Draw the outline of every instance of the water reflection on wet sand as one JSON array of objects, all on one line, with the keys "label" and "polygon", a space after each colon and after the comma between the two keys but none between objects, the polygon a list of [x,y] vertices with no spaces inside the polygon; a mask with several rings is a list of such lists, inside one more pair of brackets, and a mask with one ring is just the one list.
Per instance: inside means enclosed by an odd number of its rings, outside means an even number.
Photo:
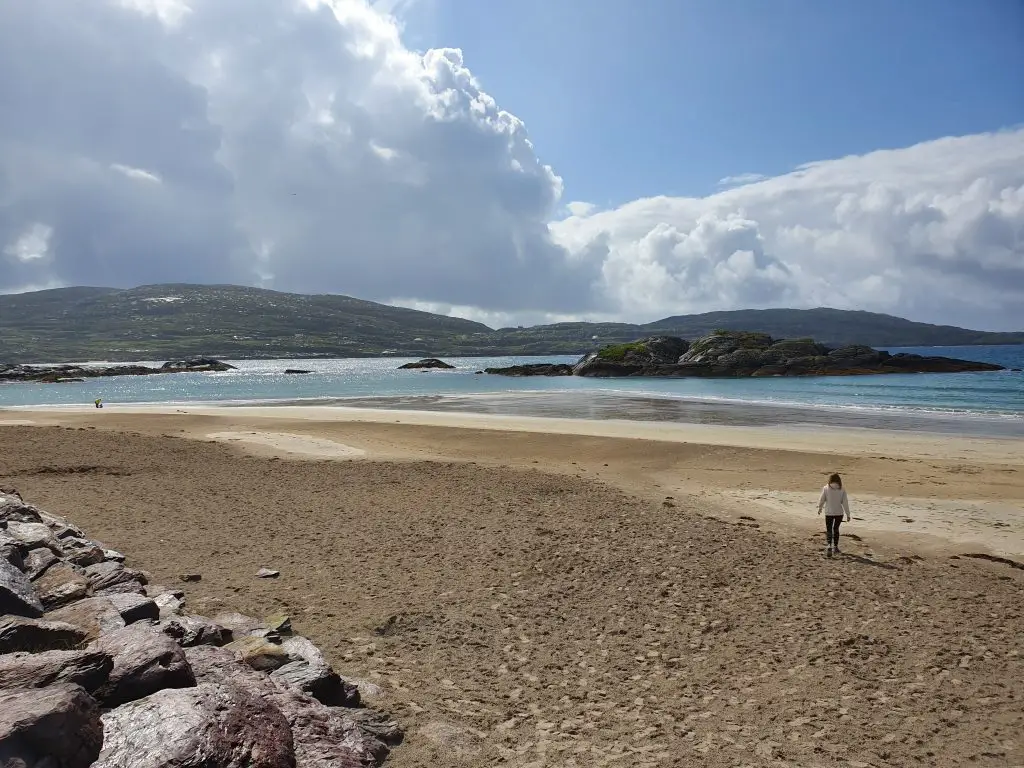
[{"label": "water reflection on wet sand", "polygon": [[845,427],[949,433],[978,436],[1024,437],[1024,419],[1017,418],[908,413],[904,411],[893,411],[843,408],[806,407],[668,398],[645,397],[593,392],[532,392],[522,393],[336,398],[296,401],[279,401],[276,405],[317,405],[472,413],[497,415],[666,422],[730,426]]}]

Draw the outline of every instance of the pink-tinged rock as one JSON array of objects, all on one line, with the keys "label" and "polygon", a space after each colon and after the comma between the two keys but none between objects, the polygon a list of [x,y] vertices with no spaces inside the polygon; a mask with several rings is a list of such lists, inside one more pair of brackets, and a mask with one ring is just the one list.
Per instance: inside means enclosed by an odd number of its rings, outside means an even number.
[{"label": "pink-tinged rock", "polygon": [[186,765],[207,768],[295,768],[296,763],[291,730],[285,717],[273,704],[239,687],[229,685],[203,684],[193,688],[160,691],[143,699],[119,707],[103,715],[104,748],[93,768],[181,768]]}]

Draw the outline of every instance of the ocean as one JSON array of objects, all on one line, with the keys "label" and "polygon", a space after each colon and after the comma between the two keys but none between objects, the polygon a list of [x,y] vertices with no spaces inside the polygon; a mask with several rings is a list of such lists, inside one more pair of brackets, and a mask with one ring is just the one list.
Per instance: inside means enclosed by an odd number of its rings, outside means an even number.
[{"label": "ocean", "polygon": [[[120,403],[250,405],[301,404],[476,412],[502,414],[764,425],[839,425],[1024,437],[1024,374],[1018,371],[954,374],[923,374],[838,377],[731,379],[601,379],[566,377],[505,377],[475,373],[483,368],[530,362],[574,362],[575,356],[450,358],[454,371],[397,370],[408,358],[250,360],[230,361],[238,370],[220,373],[112,377],[65,384],[0,384],[0,408],[91,404],[99,396],[109,408]],[[1012,368],[1024,368],[1024,345],[1003,346],[904,348],[891,350],[993,362]],[[313,370],[307,375],[283,374],[286,367]]]}]

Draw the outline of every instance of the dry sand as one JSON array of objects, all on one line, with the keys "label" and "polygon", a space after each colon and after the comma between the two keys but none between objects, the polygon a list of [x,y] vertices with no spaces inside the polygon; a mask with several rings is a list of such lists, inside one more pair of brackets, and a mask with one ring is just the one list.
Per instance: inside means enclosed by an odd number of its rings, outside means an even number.
[{"label": "dry sand", "polygon": [[[1021,442],[850,431],[828,433],[306,408],[204,409],[103,409],[0,412],[0,481],[54,512],[66,515],[164,582],[197,570],[203,582],[185,585],[193,610],[290,611],[297,629],[320,642],[342,673],[380,686],[373,703],[392,712],[410,731],[389,762],[396,766],[890,766],[1024,766],[1024,661],[1021,656],[1024,529],[1024,446]],[[825,561],[814,501],[824,475],[835,470],[846,476],[855,509],[841,557]],[[261,565],[282,571],[275,582],[253,578]],[[986,552],[1007,558],[1003,563],[961,556]]]}]

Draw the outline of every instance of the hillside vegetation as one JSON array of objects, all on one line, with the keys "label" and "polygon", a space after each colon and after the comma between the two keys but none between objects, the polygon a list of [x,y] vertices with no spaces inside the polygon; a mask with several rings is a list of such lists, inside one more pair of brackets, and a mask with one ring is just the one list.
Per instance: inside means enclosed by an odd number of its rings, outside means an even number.
[{"label": "hillside vegetation", "polygon": [[164,360],[195,355],[237,358],[398,355],[415,356],[582,354],[604,345],[631,342],[645,336],[668,335],[694,339],[717,329],[755,329],[779,338],[813,337],[828,345],[916,346],[1024,343],[1024,333],[992,333],[918,323],[886,315],[830,309],[746,310],[677,316],[642,325],[619,323],[570,323],[494,330],[476,322],[336,295],[304,295],[228,285],[210,286],[168,284],[128,289],[76,287],[0,296],[0,361],[11,363],[98,360]]}]

